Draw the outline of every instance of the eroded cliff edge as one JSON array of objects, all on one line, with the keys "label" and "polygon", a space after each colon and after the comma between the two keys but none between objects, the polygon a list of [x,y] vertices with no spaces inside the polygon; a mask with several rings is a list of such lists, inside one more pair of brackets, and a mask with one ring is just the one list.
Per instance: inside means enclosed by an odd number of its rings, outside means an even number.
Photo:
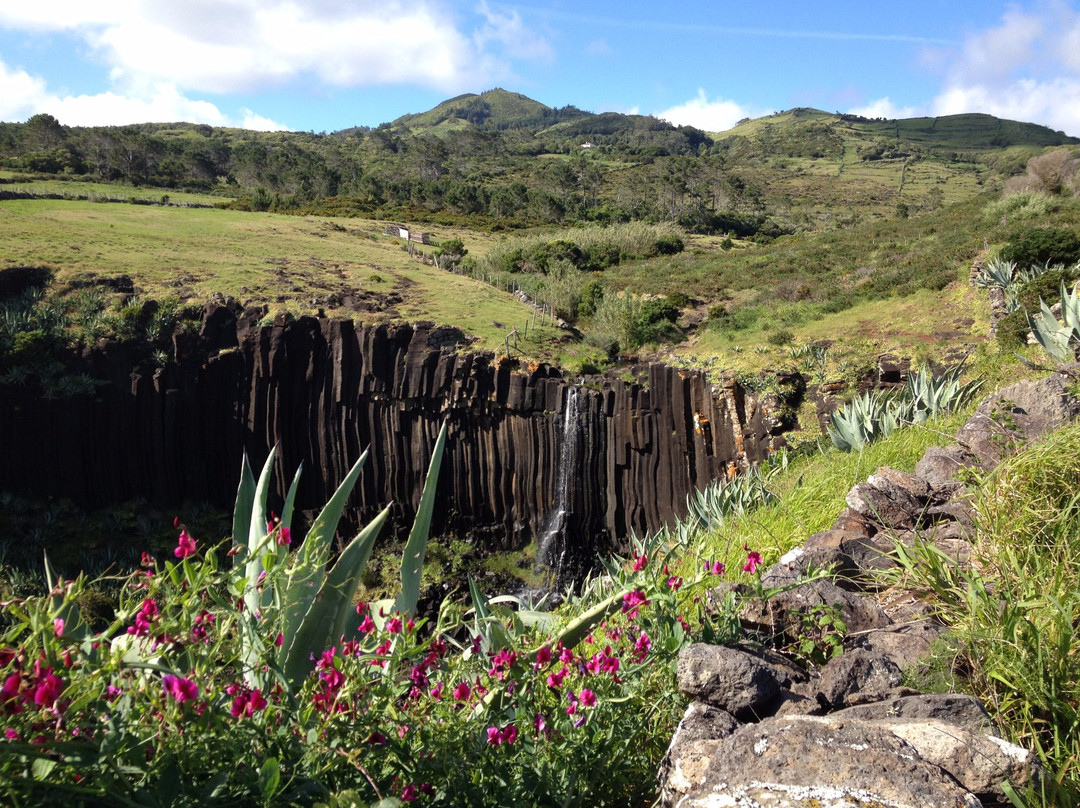
[{"label": "eroded cliff edge", "polygon": [[[150,367],[134,344],[104,343],[67,358],[70,372],[90,375],[96,392],[46,400],[33,385],[0,388],[3,403],[0,436],[8,461],[0,465],[0,487],[27,493],[62,496],[96,506],[137,498],[168,505],[187,500],[230,506],[244,450],[257,468],[273,445],[279,445],[276,488],[283,490],[298,464],[304,465],[298,508],[316,508],[325,501],[363,449],[372,451],[351,503],[358,518],[393,500],[406,518],[417,500],[435,437],[444,418],[450,423],[434,528],[472,534],[490,549],[520,548],[538,536],[553,509],[563,506],[570,555],[592,556],[600,545],[636,531],[654,530],[684,511],[688,492],[769,455],[786,425],[779,415],[793,404],[775,392],[756,397],[733,380],[716,389],[703,374],[653,364],[646,368],[647,382],[567,379],[547,365],[521,367],[490,354],[458,352],[446,344],[445,331],[430,324],[359,327],[348,321],[306,317],[261,324],[262,311],[247,311],[231,302],[205,307],[199,333],[177,331],[166,367]],[[794,398],[802,394],[801,379],[786,378],[773,387]]]}]

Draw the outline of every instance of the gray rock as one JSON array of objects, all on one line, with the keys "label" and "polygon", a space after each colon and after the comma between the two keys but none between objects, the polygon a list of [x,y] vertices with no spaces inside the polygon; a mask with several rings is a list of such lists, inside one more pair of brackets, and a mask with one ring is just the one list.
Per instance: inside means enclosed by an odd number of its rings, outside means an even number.
[{"label": "gray rock", "polygon": [[901,670],[917,667],[931,652],[932,643],[945,631],[943,627],[929,620],[890,625],[882,629],[870,631],[857,637],[857,647],[886,657],[896,664]]},{"label": "gray rock", "polygon": [[1021,792],[1034,777],[1040,777],[1039,768],[1028,751],[1009,743],[998,737],[973,731],[946,721],[925,719],[917,721],[883,721],[878,724],[910,744],[924,760],[941,767],[951,775],[966,789],[985,801],[1008,804],[1008,799],[1001,787],[1002,781],[1008,781]]},{"label": "gray rock", "polygon": [[825,605],[838,607],[849,632],[855,632],[884,627],[892,622],[880,607],[874,596],[847,591],[827,579],[820,579],[777,594],[764,603],[758,600],[743,600],[740,609],[740,617],[749,627],[777,638],[791,641],[800,636],[803,625],[801,615],[809,614],[814,607]]},{"label": "gray rock", "polygon": [[820,670],[820,678],[817,684],[817,697],[822,706],[835,710],[861,703],[882,700],[902,684],[902,672],[898,665],[886,655],[859,648],[848,651],[826,663]]},{"label": "gray rock", "polygon": [[741,720],[756,720],[770,713],[780,694],[780,685],[773,666],[756,656],[739,649],[695,643],[680,653],[677,666],[677,680],[680,691],[688,697],[721,709]]},{"label": "gray rock", "polygon": [[682,808],[718,808],[722,806],[764,806],[792,808],[796,806],[888,806],[892,808],[957,807],[974,808],[982,804],[942,769],[922,759],[914,747],[885,728],[858,721],[836,721],[828,717],[774,717],[757,724],[745,725],[718,745],[702,782],[677,804]]},{"label": "gray rock", "polygon": [[910,721],[932,720],[944,721],[972,732],[987,734],[997,734],[989,715],[980,701],[972,696],[960,694],[921,694],[889,699],[883,701],[846,708],[831,715],[838,720],[853,719],[863,720]]},{"label": "gray rock", "polygon": [[662,805],[669,806],[674,805],[680,797],[704,781],[705,772],[720,742],[734,732],[739,725],[733,717],[725,711],[699,702],[692,702],[688,707],[675,733],[659,768],[658,778],[662,786]]},{"label": "gray rock", "polygon": [[926,481],[938,498],[947,498],[953,496],[963,485],[955,478],[962,469],[976,464],[974,456],[956,444],[948,447],[930,447],[916,465],[914,473]]},{"label": "gray rock", "polygon": [[875,483],[872,476],[869,482],[856,484],[847,494],[846,503],[853,510],[884,527],[891,528],[909,529],[914,527],[916,518],[921,511],[919,504],[912,498],[901,493],[902,489],[887,485],[883,480],[880,485]]},{"label": "gray rock", "polygon": [[1020,382],[1000,390],[985,399],[976,410],[976,414],[991,418],[1029,440],[1039,437],[1056,428],[1074,420],[1080,415],[1080,401],[1067,390],[1069,379],[1061,374],[1054,374],[1039,380]]},{"label": "gray rock", "polygon": [[870,478],[871,483],[880,486],[877,481],[884,481],[894,488],[902,490],[922,507],[932,494],[932,489],[928,482],[919,475],[901,471],[887,466],[878,468]]}]

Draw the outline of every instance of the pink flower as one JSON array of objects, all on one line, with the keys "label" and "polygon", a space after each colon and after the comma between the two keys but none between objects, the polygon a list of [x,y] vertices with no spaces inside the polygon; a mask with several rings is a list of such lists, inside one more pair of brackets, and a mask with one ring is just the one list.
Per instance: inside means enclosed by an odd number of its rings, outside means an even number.
[{"label": "pink flower", "polygon": [[291,532],[290,528],[286,526],[282,526],[279,531],[277,539],[277,544],[280,546],[286,546],[291,545]]},{"label": "pink flower", "polygon": [[634,651],[635,661],[642,661],[648,654],[652,647],[651,640],[646,632],[642,631],[634,646]]},{"label": "pink flower", "polygon": [[[743,566],[743,570],[754,575],[758,566],[762,565],[762,557],[757,551],[748,551],[748,554],[746,562]],[[745,545],[743,549],[747,549]]]},{"label": "pink flower", "polygon": [[284,638],[283,633],[279,632],[275,638],[274,643],[275,647],[282,647]]},{"label": "pink flower", "polygon": [[550,732],[543,714],[538,713],[534,716],[533,723],[534,729],[538,735],[542,733],[545,737],[549,737]]},{"label": "pink flower", "polygon": [[726,569],[724,563],[718,561],[714,561],[710,564],[709,562],[705,562],[705,572],[717,575],[723,575]]},{"label": "pink flower", "polygon": [[516,741],[518,733],[517,730],[516,725],[509,725],[502,730],[502,738],[504,743],[508,744],[512,744]]},{"label": "pink flower", "polygon": [[679,576],[672,576],[667,579],[667,584],[673,591],[677,591],[683,584],[683,578]]},{"label": "pink flower", "polygon": [[402,792],[401,799],[404,802],[409,802],[415,800],[418,794],[418,788],[411,784],[405,786]]},{"label": "pink flower", "polygon": [[552,653],[549,646],[542,646],[537,650],[536,659],[534,665],[534,670],[537,670],[551,662],[552,657]]},{"label": "pink flower", "polygon": [[567,669],[565,667],[557,671],[549,674],[546,679],[547,685],[552,688],[560,688],[567,673]]},{"label": "pink flower", "polygon": [[127,628],[127,633],[136,636],[148,636],[152,623],[156,622],[160,614],[155,601],[151,598],[147,598],[143,602],[136,616],[134,625]]},{"label": "pink flower", "polygon": [[54,626],[54,630],[55,636],[59,638],[63,636],[65,625],[65,620],[62,618],[55,618],[53,622]]},{"label": "pink flower", "polygon": [[647,556],[643,554],[637,557],[633,565],[633,571],[638,572],[642,571],[647,565],[648,561]]},{"label": "pink flower", "polygon": [[12,741],[17,740],[19,736],[17,731],[11,728],[7,728],[5,731],[5,738]]},{"label": "pink flower", "polygon": [[4,683],[0,689],[0,703],[6,712],[11,713],[20,713],[23,709],[17,698],[20,694],[21,685],[22,683],[21,674],[16,672],[8,676]]},{"label": "pink flower", "polygon": [[397,617],[393,617],[388,620],[386,624],[386,629],[389,634],[399,634],[402,630],[402,621]]},{"label": "pink flower", "polygon": [[487,744],[493,746],[499,746],[502,742],[502,735],[500,731],[497,727],[492,726],[487,728],[486,732],[487,736]]},{"label": "pink flower", "polygon": [[649,603],[642,590],[638,589],[625,594],[623,600],[622,613],[630,613],[631,617],[635,617],[639,606],[646,605]]},{"label": "pink flower", "polygon": [[468,699],[471,693],[471,690],[469,686],[466,682],[461,682],[453,689],[453,699],[460,701],[464,701]]},{"label": "pink flower", "polygon": [[376,626],[370,615],[365,615],[363,620],[357,629],[362,633],[370,633],[375,630]]},{"label": "pink flower", "polygon": [[180,533],[177,547],[174,550],[174,554],[177,558],[184,559],[196,552],[196,544],[193,538],[187,532],[184,528]]},{"label": "pink flower", "polygon": [[595,693],[591,690],[585,687],[578,695],[578,700],[583,707],[594,707],[597,701]]},{"label": "pink flower", "polygon": [[429,691],[432,698],[437,701],[441,701],[444,688],[444,684],[441,682],[439,682]]},{"label": "pink flower", "polygon": [[162,683],[166,693],[179,702],[191,701],[198,697],[198,688],[192,680],[170,674],[165,674],[162,678]]}]

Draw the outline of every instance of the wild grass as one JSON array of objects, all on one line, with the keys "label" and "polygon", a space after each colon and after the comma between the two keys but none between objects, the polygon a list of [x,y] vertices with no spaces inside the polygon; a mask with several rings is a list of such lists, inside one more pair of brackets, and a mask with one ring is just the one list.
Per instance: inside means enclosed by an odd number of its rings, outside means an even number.
[{"label": "wild grass", "polygon": [[900,429],[859,452],[844,453],[825,447],[824,438],[817,449],[806,449],[792,457],[784,471],[769,480],[769,487],[776,497],[763,506],[727,520],[715,530],[702,532],[696,542],[698,556],[722,560],[728,567],[745,557],[743,546],[748,545],[762,553],[766,564],[772,563],[789,550],[803,543],[811,534],[830,528],[836,518],[846,507],[845,497],[849,490],[882,465],[910,471],[929,447],[949,444],[970,413],[960,413]]}]

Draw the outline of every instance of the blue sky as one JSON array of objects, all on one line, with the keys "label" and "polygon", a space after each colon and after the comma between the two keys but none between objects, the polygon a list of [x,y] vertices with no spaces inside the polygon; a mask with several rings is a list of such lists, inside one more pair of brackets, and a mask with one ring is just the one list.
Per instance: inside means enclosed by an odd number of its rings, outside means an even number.
[{"label": "blue sky", "polygon": [[890,118],[978,111],[1042,124],[1080,137],[1080,0],[912,0],[886,4],[865,0],[741,0],[652,2],[624,0],[502,2],[498,0],[384,0],[0,0],[0,120],[19,121],[44,111],[73,126],[180,120],[263,129],[333,131],[356,125],[376,125],[406,113],[421,112],[454,95],[502,86],[552,106],[649,114],[712,131],[727,129],[739,119],[802,105]]}]

